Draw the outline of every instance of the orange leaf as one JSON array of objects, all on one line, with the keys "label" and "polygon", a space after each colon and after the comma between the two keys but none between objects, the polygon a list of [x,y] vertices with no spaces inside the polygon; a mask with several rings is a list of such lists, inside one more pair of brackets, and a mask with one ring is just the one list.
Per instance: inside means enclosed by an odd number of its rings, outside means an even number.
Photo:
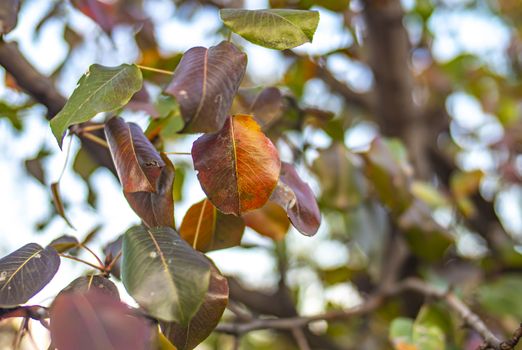
[{"label": "orange leaf", "polygon": [[246,225],[262,235],[277,241],[282,240],[285,236],[289,228],[290,224],[285,211],[282,207],[273,202],[268,202],[264,207],[244,214],[243,218],[245,221]]},{"label": "orange leaf", "polygon": [[267,202],[277,183],[281,168],[281,164],[277,150],[270,140],[265,136],[252,116],[246,115],[236,115],[227,119],[222,129],[216,133],[203,135],[193,143],[192,154],[195,168],[198,172],[198,179],[205,193],[212,203],[223,213],[239,215],[248,211],[260,208]]}]

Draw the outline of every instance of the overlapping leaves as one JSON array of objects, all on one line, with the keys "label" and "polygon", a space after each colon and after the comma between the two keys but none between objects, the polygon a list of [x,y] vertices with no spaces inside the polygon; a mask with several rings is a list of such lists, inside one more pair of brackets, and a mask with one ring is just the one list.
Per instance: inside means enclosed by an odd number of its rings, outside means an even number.
[{"label": "overlapping leaves", "polygon": [[142,85],[142,76],[140,71],[137,66],[125,64],[115,67],[106,67],[94,64],[90,67],[88,72],[81,77],[76,88],[64,107],[50,122],[53,133],[61,147],[64,134],[68,127],[75,124],[88,121],[97,114],[101,112],[108,112],[116,110],[122,107],[130,100],[134,93],[140,90]]},{"label": "overlapping leaves", "polygon": [[128,292],[151,316],[161,320],[175,322],[186,326],[197,312],[203,302],[208,289],[211,271],[211,264],[202,254],[194,250],[172,229],[167,227],[147,228],[139,225],[127,231],[124,237],[123,244],[122,280]]}]

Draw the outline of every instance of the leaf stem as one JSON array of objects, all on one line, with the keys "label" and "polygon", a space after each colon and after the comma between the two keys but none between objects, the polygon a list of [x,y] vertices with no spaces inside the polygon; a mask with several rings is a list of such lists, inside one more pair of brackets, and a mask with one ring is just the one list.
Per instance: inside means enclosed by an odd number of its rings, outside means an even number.
[{"label": "leaf stem", "polygon": [[191,152],[164,152],[165,154],[170,155],[191,155]]},{"label": "leaf stem", "polygon": [[99,137],[95,135],[88,132],[82,132],[81,135],[82,136],[98,144],[103,147],[108,148],[110,148],[109,147],[106,141]]},{"label": "leaf stem", "polygon": [[136,65],[139,69],[150,71],[167,75],[173,75],[173,72],[161,69],[150,67],[140,65]]},{"label": "leaf stem", "polygon": [[79,246],[88,252],[96,259],[100,266],[102,266],[104,265],[100,258],[87,246],[81,243],[80,244]]},{"label": "leaf stem", "polygon": [[95,125],[89,125],[85,126],[80,129],[80,133],[83,132],[87,132],[96,131],[104,128],[105,125],[103,124],[97,124]]},{"label": "leaf stem", "polygon": [[89,262],[79,258],[65,254],[59,253],[59,256],[65,258],[78,262],[85,264],[102,272],[104,272],[104,268],[100,266],[95,265]]},{"label": "leaf stem", "polygon": [[230,30],[229,29],[227,36],[227,42],[231,42],[232,31]]},{"label": "leaf stem", "polygon": [[106,270],[110,272],[115,264],[120,258],[122,255],[122,251],[121,249],[115,257],[114,257],[110,263],[106,268]]}]

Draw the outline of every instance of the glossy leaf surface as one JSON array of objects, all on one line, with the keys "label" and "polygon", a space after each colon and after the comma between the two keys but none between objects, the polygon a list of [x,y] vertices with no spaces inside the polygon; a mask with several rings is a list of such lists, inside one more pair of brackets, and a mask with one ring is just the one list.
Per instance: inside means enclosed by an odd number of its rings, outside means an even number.
[{"label": "glossy leaf surface", "polygon": [[50,324],[51,338],[54,345],[61,350],[150,350],[151,328],[145,318],[135,316],[127,306],[111,296],[93,291],[86,293],[63,293],[56,298],[50,310]]},{"label": "glossy leaf surface", "polygon": [[198,179],[204,191],[212,203],[223,213],[239,215],[245,212],[262,207],[268,200],[277,183],[281,166],[277,150],[270,140],[262,133],[259,126],[251,116],[245,115],[237,115],[228,118],[223,128],[217,133],[204,135],[194,142],[192,150],[192,156],[195,168],[198,172]]},{"label": "glossy leaf surface", "polygon": [[321,222],[321,215],[314,195],[309,185],[300,178],[295,169],[291,164],[283,162],[281,168],[281,176],[277,187],[272,196],[272,200],[279,204],[285,209],[292,224],[298,231],[307,236],[313,236],[317,231]]},{"label": "glossy leaf surface", "polygon": [[162,169],[157,184],[157,192],[124,192],[125,197],[131,207],[148,227],[163,226],[174,227],[174,211],[173,188],[175,174],[175,170],[173,164],[165,154],[160,154],[165,165]]},{"label": "glossy leaf surface", "polygon": [[160,227],[149,229],[142,226],[135,226],[125,233],[123,244],[122,281],[130,295],[153,317],[166,321],[173,321],[185,325],[190,321],[202,304],[209,286],[210,272],[210,263],[202,254],[192,249],[172,228]]},{"label": "glossy leaf surface", "polygon": [[228,303],[229,292],[227,279],[220,273],[216,267],[212,266],[212,270],[209,288],[203,303],[194,317],[186,327],[173,323],[162,323],[162,329],[165,334],[179,350],[189,350],[193,349],[204,340],[207,338],[217,325]]},{"label": "glossy leaf surface", "polygon": [[50,247],[44,248],[39,245],[34,243],[30,243],[11,253],[0,260],[0,307],[9,307],[18,305],[26,302],[48,284],[56,273],[60,265],[60,259],[56,251]]},{"label": "glossy leaf surface", "polygon": [[88,121],[97,114],[101,112],[110,112],[122,107],[128,102],[134,94],[141,89],[142,83],[142,76],[140,71],[137,66],[125,64],[115,67],[106,67],[95,64],[90,67],[88,72],[81,77],[76,88],[64,107],[50,122],[53,133],[61,147],[64,134],[68,127],[75,124]]},{"label": "glossy leaf surface", "polygon": [[208,49],[203,47],[194,47],[185,53],[178,66],[171,81],[163,93],[175,97],[180,106],[181,113],[185,123],[182,133],[215,132],[222,128],[237,90],[245,72],[247,60],[246,55],[229,42],[223,42],[218,45]]},{"label": "glossy leaf surface", "polygon": [[289,49],[312,41],[315,32],[319,22],[319,12],[315,11],[292,10],[286,9],[273,9],[255,10],[233,9],[221,9],[220,14],[221,18],[225,25],[233,31],[255,44],[269,48],[281,50]]},{"label": "glossy leaf surface", "polygon": [[123,187],[124,192],[156,192],[160,175],[165,164],[163,159],[143,133],[140,127],[133,123],[126,123],[123,119],[116,117],[107,122],[105,126],[105,132],[111,154],[121,183]]},{"label": "glossy leaf surface", "polygon": [[224,214],[217,210],[215,206],[207,199],[193,205],[187,212],[180,227],[180,233],[181,237],[198,250],[203,252],[231,247],[239,245],[244,231],[245,225],[242,219],[236,216],[228,214]]}]

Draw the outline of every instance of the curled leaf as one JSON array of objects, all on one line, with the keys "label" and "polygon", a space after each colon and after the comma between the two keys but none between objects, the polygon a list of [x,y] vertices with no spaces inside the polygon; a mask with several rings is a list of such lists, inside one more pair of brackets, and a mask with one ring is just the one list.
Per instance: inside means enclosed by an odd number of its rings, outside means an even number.
[{"label": "curled leaf", "polygon": [[278,185],[271,198],[275,202],[282,206],[286,211],[289,218],[292,224],[298,231],[307,236],[313,236],[317,231],[321,222],[321,215],[314,195],[308,184],[301,180],[295,169],[291,164],[283,162],[281,166],[281,173]]},{"label": "curled leaf", "polygon": [[64,207],[63,203],[61,199],[59,188],[59,184],[60,183],[56,182],[51,184],[51,192],[54,205],[57,212],[65,221],[69,227],[70,226],[72,229],[76,229],[74,227],[66,216]]}]

